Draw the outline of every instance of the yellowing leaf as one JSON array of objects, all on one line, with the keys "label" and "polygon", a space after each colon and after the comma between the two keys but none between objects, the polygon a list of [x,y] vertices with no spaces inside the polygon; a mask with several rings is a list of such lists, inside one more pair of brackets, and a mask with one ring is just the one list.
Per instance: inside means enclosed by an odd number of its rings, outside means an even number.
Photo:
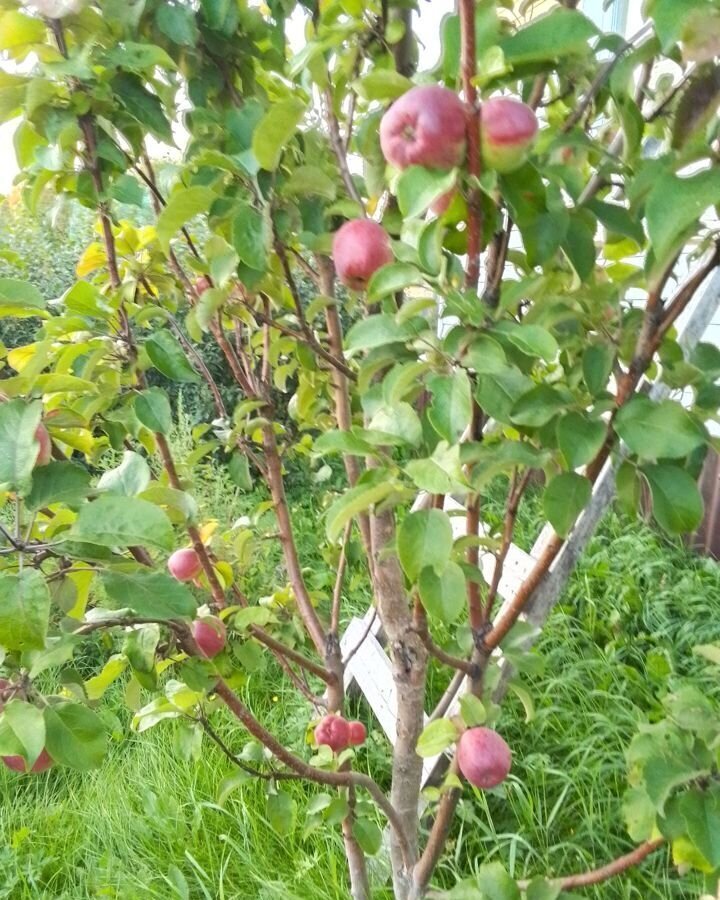
[{"label": "yellowing leaf", "polygon": [[219,522],[216,520],[209,520],[200,527],[200,535],[204,544],[208,543],[219,526]]},{"label": "yellowing leaf", "polygon": [[89,245],[83,253],[78,262],[76,268],[76,275],[81,278],[94,271],[105,266],[107,258],[103,246],[96,242]]}]

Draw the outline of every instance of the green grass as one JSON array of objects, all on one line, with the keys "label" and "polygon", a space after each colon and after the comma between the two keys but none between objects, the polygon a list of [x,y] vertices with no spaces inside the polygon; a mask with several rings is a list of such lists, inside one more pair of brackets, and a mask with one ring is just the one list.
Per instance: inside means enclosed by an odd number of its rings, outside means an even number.
[{"label": "green grass", "polygon": [[[525,679],[535,701],[535,716],[527,723],[522,705],[511,696],[497,724],[515,751],[513,773],[505,788],[487,795],[467,791],[436,882],[450,886],[490,859],[500,859],[517,878],[574,871],[600,864],[630,849],[622,819],[621,800],[625,785],[624,752],[639,722],[658,713],[660,697],[681,678],[689,678],[716,697],[720,694],[716,675],[691,653],[693,645],[720,639],[720,569],[643,527],[610,514],[586,552],[538,646],[545,671]],[[22,778],[0,771],[0,898],[74,900],[97,897],[292,900],[331,900],[348,896],[339,830],[319,830],[305,836],[301,822],[289,836],[276,836],[265,819],[265,785],[250,782],[233,793],[222,807],[217,803],[219,782],[232,771],[229,763],[211,743],[203,741],[198,762],[184,759],[175,740],[176,724],[164,724],[140,736],[130,734],[117,691],[117,739],[101,770],[86,775],[58,769],[36,778]],[[243,691],[261,720],[280,730],[294,747],[301,746],[309,712],[305,704],[270,664],[249,677]],[[629,900],[697,897],[699,883],[693,878],[679,879],[663,851],[635,871],[583,894],[601,900]],[[314,533],[321,515],[317,498],[322,494],[297,480],[290,499],[297,517],[300,549],[313,589],[328,592],[328,566],[314,554]],[[200,466],[195,477],[199,498],[227,525],[260,498],[243,496],[227,482],[208,477]],[[276,579],[266,574],[280,563],[271,543],[260,563],[245,572],[245,586],[255,596],[265,594]],[[358,760],[386,785],[388,770],[384,739],[376,727]],[[520,526],[519,540],[527,545],[534,535],[536,510],[531,501]],[[292,783],[285,787],[301,807],[317,789]],[[219,725],[236,750],[245,739],[226,717]],[[361,610],[367,592],[356,572],[351,607]],[[391,897],[383,881],[376,880],[378,900]]]}]

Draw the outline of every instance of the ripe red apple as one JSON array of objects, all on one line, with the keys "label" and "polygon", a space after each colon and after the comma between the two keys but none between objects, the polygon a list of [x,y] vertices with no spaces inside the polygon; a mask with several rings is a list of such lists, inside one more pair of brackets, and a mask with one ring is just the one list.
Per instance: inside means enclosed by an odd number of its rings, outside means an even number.
[{"label": "ripe red apple", "polygon": [[170,574],[178,580],[183,582],[190,581],[199,575],[202,570],[202,563],[196,551],[192,548],[186,548],[175,551],[169,558],[167,564]]},{"label": "ripe red apple", "polygon": [[367,737],[367,731],[365,725],[359,721],[351,721],[348,723],[349,727],[349,743],[353,746],[359,746],[363,744]]},{"label": "ripe red apple", "polygon": [[511,172],[519,167],[524,161],[537,133],[538,123],[535,113],[528,105],[516,99],[507,97],[496,97],[484,102],[481,111],[481,151],[484,164],[501,173]]},{"label": "ripe red apple", "polygon": [[219,654],[225,646],[227,634],[225,624],[218,618],[214,616],[206,616],[193,622],[191,626],[192,635],[202,656],[212,658]]},{"label": "ripe red apple", "polygon": [[314,733],[315,741],[318,746],[323,745],[329,746],[334,752],[338,752],[348,747],[351,743],[350,734],[351,730],[350,725],[342,716],[334,715],[326,715],[317,725]]},{"label": "ripe red apple", "polygon": [[44,748],[32,767],[28,770],[26,761],[22,756],[16,755],[4,756],[0,757],[5,766],[13,770],[24,774],[29,772],[34,773],[39,773],[47,770],[55,763]]},{"label": "ripe red apple", "polygon": [[389,163],[401,170],[413,165],[420,165],[428,168],[449,169],[460,164],[465,157],[466,133],[466,119],[465,108],[459,97],[452,90],[436,85],[423,85],[412,88],[395,101],[382,118],[380,128],[380,137],[382,152]]},{"label": "ripe red apple", "polygon": [[35,433],[35,438],[39,445],[39,449],[35,464],[35,466],[44,466],[48,464],[52,458],[52,445],[50,436],[45,426],[41,422],[38,426]]},{"label": "ripe red apple", "polygon": [[337,273],[342,283],[354,290],[364,290],[373,274],[379,269],[393,260],[393,255],[388,235],[378,223],[370,219],[357,219],[346,222],[336,233],[333,242],[333,256]]},{"label": "ripe red apple", "polygon": [[195,289],[199,297],[207,290],[212,287],[211,282],[207,275],[202,275],[196,279],[195,284]]},{"label": "ripe red apple", "polygon": [[461,735],[457,750],[458,765],[465,778],[472,784],[483,789],[493,788],[503,782],[510,771],[512,759],[510,748],[500,735],[493,730],[485,727],[476,727],[467,730]]}]

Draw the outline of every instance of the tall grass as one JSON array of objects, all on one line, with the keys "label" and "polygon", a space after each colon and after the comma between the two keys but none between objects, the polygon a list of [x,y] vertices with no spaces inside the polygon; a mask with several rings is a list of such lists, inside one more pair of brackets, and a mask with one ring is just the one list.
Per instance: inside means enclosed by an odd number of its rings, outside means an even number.
[{"label": "tall grass", "polygon": [[[437,881],[450,886],[490,859],[500,859],[517,878],[540,873],[555,874],[585,869],[625,852],[630,846],[622,820],[621,799],[625,784],[624,751],[639,722],[658,713],[660,696],[681,678],[689,678],[717,697],[717,677],[691,652],[694,644],[720,640],[720,569],[642,526],[610,514],[591,543],[537,647],[544,671],[525,679],[536,708],[530,722],[518,700],[509,697],[498,726],[514,749],[514,767],[506,786],[488,794],[466,791]],[[0,773],[0,898],[74,900],[89,898],[206,898],[210,900],[331,900],[348,896],[339,831],[303,831],[302,816],[290,836],[276,836],[265,816],[265,786],[251,782],[234,792],[222,807],[217,801],[219,784],[232,771],[229,763],[210,742],[203,743],[199,761],[187,761],[179,751],[176,723],[161,725],[140,737],[130,733],[119,690],[110,698],[116,739],[102,769],[86,775],[59,768],[37,778],[20,778],[3,769]],[[249,675],[242,690],[259,717],[301,747],[309,709],[270,663]],[[677,899],[698,896],[694,878],[679,879],[663,851],[636,870],[583,894],[601,900]],[[314,590],[328,591],[328,566],[316,555],[313,536],[321,516],[319,493],[298,478],[290,478],[290,501],[296,516],[301,554]],[[251,510],[263,494],[243,495],[222,475],[201,465],[193,469],[194,487],[202,505],[226,525]],[[275,581],[280,558],[270,542],[260,562],[243,573],[244,587],[254,596],[263,595]],[[375,727],[358,759],[387,785],[388,769],[385,738]],[[520,526],[519,540],[527,545],[534,537],[538,511],[530,501]],[[368,599],[362,579],[351,572],[351,607],[359,610]],[[291,782],[287,787],[301,808],[316,789]],[[245,738],[226,718],[219,726],[236,749]],[[376,877],[376,898],[390,898],[386,882]],[[190,447],[182,432],[175,438],[178,458]],[[355,698],[361,716],[373,722]],[[494,515],[491,497],[486,514]]]}]

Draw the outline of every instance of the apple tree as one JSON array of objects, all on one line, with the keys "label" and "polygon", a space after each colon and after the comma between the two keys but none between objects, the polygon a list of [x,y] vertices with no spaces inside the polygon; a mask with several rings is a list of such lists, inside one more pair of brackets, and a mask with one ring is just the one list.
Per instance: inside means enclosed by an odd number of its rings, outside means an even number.
[{"label": "apple tree", "polygon": [[[4,120],[22,117],[15,136],[23,200],[32,207],[48,195],[95,210],[97,236],[78,260],[77,281],[61,298],[46,298],[22,280],[0,280],[0,314],[39,320],[34,342],[2,351],[0,422],[0,702],[0,753],[8,767],[36,773],[53,765],[87,769],[102,763],[107,741],[102,695],[122,678],[138,731],[178,718],[237,764],[239,776],[266,782],[271,822],[286,828],[295,811],[282,782],[299,778],[324,790],[303,814],[309,827],[341,828],[353,898],[370,897],[367,861],[387,828],[394,895],[401,900],[424,897],[434,884],[464,897],[546,898],[614,876],[669,843],[677,862],[700,869],[715,892],[719,868],[718,705],[685,687],[666,699],[667,718],[641,731],[629,749],[628,829],[636,850],[591,872],[518,883],[496,862],[482,867],[473,883],[455,889],[436,874],[463,791],[504,789],[513,754],[502,735],[500,668],[528,635],[522,619],[589,503],[600,473],[622,455],[617,487],[624,508],[651,507],[658,525],[673,534],[691,531],[703,513],[694,474],[711,441],[706,422],[718,413],[720,356],[712,345],[683,350],[675,326],[719,261],[714,205],[720,202],[718,135],[720,10],[709,0],[646,0],[644,27],[631,38],[601,31],[569,0],[529,19],[527,1],[460,0],[443,21],[435,68],[419,71],[414,0],[198,0],[34,0],[23,7],[0,0],[0,111]],[[378,772],[359,765],[367,725],[348,721],[341,636],[349,618],[344,581],[350,546],[362,548],[365,583],[387,644],[398,702],[396,738]],[[215,529],[193,492],[194,467],[208,455],[239,484],[265,483],[274,522],[271,532]],[[269,730],[243,688],[250,658],[271,655],[308,703],[308,743]],[[289,460],[307,472],[342,471],[344,488],[315,479],[327,511],[310,538],[335,575],[327,591],[311,586],[284,487]],[[502,601],[499,590],[519,511],[529,490],[539,491],[552,535],[518,589]],[[217,416],[192,432],[197,445],[180,459],[172,443],[173,411],[156,373],[173,382],[204,384]],[[245,591],[243,569],[261,538],[280,548],[283,569],[268,568],[270,606]],[[216,344],[241,398],[229,409],[198,348],[208,338]],[[430,664],[463,693],[457,715],[427,708]],[[490,485],[505,492],[505,518],[496,530],[483,527],[483,502]],[[94,676],[83,681],[71,661],[88,640],[106,650]],[[423,758],[443,751],[449,764],[421,805]],[[233,740],[222,739],[213,723],[223,706],[236,722]],[[154,225],[135,224],[127,209],[153,207]],[[642,389],[646,376],[671,391],[660,401]],[[490,553],[494,574],[484,579],[478,562]],[[260,752],[240,754],[249,739]]]}]

